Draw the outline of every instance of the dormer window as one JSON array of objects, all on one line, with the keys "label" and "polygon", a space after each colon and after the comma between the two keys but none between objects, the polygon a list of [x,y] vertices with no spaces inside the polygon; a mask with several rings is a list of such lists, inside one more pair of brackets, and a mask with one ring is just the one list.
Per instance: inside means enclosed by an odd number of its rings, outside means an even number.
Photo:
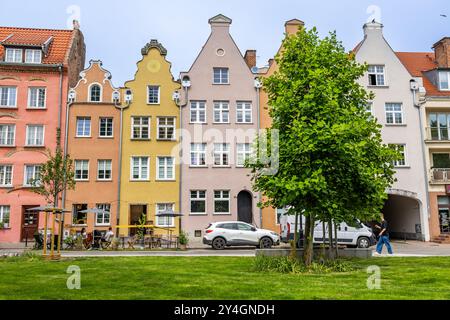
[{"label": "dormer window", "polygon": [[443,90],[447,91],[450,90],[450,71],[439,71],[439,89],[445,91]]},{"label": "dormer window", "polygon": [[29,49],[25,50],[25,63],[36,64],[40,64],[42,61],[42,50],[38,49]]},{"label": "dormer window", "polygon": [[92,102],[101,102],[101,86],[97,84],[95,84],[91,86],[89,90],[89,101]]},{"label": "dormer window", "polygon": [[16,63],[22,63],[23,61],[23,50],[21,49],[8,48],[6,49],[5,62]]}]

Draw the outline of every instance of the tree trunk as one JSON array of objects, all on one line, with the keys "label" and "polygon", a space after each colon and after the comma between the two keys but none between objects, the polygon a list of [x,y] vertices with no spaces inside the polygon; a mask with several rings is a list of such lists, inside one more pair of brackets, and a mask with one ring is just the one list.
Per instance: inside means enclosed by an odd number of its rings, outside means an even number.
[{"label": "tree trunk", "polygon": [[308,215],[307,217],[306,215],[305,232],[304,253],[304,263],[306,266],[310,266],[312,262],[313,258],[313,244],[314,222],[314,217],[310,215]]}]

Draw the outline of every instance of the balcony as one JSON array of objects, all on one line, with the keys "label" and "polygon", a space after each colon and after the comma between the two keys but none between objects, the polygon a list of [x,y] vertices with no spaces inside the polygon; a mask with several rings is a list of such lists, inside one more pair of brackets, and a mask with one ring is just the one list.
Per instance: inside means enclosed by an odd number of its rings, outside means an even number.
[{"label": "balcony", "polygon": [[426,141],[429,142],[446,142],[450,143],[450,132],[449,128],[448,128],[427,127],[426,130]]},{"label": "balcony", "polygon": [[431,183],[434,184],[450,184],[450,168],[434,168],[432,169],[431,170],[431,175],[430,173],[431,179]]}]

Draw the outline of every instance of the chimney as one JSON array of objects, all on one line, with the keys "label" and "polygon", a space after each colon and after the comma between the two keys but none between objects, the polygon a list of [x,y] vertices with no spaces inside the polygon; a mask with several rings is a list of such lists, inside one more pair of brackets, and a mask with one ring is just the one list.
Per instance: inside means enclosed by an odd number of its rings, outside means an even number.
[{"label": "chimney", "polygon": [[244,59],[249,68],[251,69],[256,66],[256,50],[248,50],[245,52]]},{"label": "chimney", "polygon": [[375,21],[376,20],[372,20],[372,21],[365,24],[364,25],[363,27],[365,39],[366,38],[370,36],[382,37],[383,35],[383,24],[380,23]]},{"label": "chimney", "polygon": [[304,22],[298,19],[294,19],[287,21],[285,24],[285,33],[289,35],[296,34],[300,28],[304,27]]},{"label": "chimney", "polygon": [[73,30],[79,30],[80,28],[80,24],[78,20],[73,20]]},{"label": "chimney", "polygon": [[433,47],[435,54],[435,60],[438,64],[438,68],[450,68],[450,37],[445,37],[433,45]]}]

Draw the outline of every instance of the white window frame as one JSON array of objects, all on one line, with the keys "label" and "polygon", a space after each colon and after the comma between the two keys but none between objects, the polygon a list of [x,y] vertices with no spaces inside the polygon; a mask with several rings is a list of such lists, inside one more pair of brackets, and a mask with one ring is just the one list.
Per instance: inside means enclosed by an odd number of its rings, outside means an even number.
[{"label": "white window frame", "polygon": [[[392,102],[388,102],[386,103],[385,104],[385,124],[390,126],[395,125],[404,125],[406,124],[404,111],[403,104],[404,103]],[[388,114],[392,114],[393,122],[391,123],[388,122]],[[401,116],[401,122],[397,122],[396,117],[399,113]],[[400,111],[396,110],[394,110],[395,105],[400,105]],[[393,110],[387,110],[388,106],[392,106]]]},{"label": "white window frame", "polygon": [[[93,83],[89,85],[88,90],[88,94],[89,102],[92,103],[100,103],[102,102],[103,94],[103,86],[99,83]],[[94,86],[98,86],[100,89],[99,97],[99,101],[93,101],[92,98],[92,89]]]},{"label": "white window frame", "polygon": [[[98,160],[97,161],[97,180],[100,181],[112,181],[112,160],[110,159],[100,159]],[[108,170],[109,170],[109,174],[109,178],[102,178],[100,177],[100,173],[103,173],[104,176],[106,176],[106,174]],[[108,163],[109,165],[109,169],[108,168]]]},{"label": "white window frame", "polygon": [[[46,109],[46,105],[47,91],[45,87],[29,87],[28,92],[28,101],[27,108],[32,109]],[[43,90],[44,93],[43,106],[41,106],[39,105],[40,99],[39,100],[41,90]],[[35,105],[32,105],[32,93],[35,89],[36,90],[36,94]]]},{"label": "white window frame", "polygon": [[[398,163],[402,160],[397,160],[393,162],[395,168],[400,168],[409,167],[407,153],[407,145],[404,143],[389,143],[389,146],[393,147],[402,154],[403,154],[403,160],[404,164],[402,164]],[[403,150],[401,151],[397,148],[402,147],[403,147]]]},{"label": "white window frame", "polygon": [[[213,70],[213,84],[216,85],[226,85],[230,83],[230,77],[229,68],[225,67],[214,67]],[[219,73],[219,78],[220,78],[219,82],[214,81],[216,80],[215,74],[216,76],[216,71],[220,72]],[[223,81],[224,77],[224,71],[226,71],[226,82]]]},{"label": "white window frame", "polygon": [[[229,167],[230,165],[230,144],[228,143],[215,143],[213,147],[214,167]],[[220,161],[218,162],[220,163],[216,163],[216,156],[219,156]],[[226,163],[225,164],[224,157],[225,155],[227,159]]]},{"label": "white window frame", "polygon": [[[163,116],[165,117],[157,117],[157,138],[158,140],[171,141],[175,141],[176,139],[176,117],[167,117]],[[168,138],[168,131],[169,129],[173,129],[173,134],[172,138]],[[173,125],[166,124],[168,119],[173,119]],[[162,137],[160,135],[160,129],[164,129],[164,135],[166,136]],[[161,122],[162,118],[163,120],[164,118],[165,122],[163,125]]]},{"label": "white window frame", "polygon": [[[207,167],[207,163],[206,154],[207,144],[205,143],[191,143],[190,150],[190,167]],[[192,159],[193,161],[192,156],[195,155],[195,159],[197,163],[198,164],[193,164]],[[203,154],[204,164],[199,164]]]},{"label": "white window frame", "polygon": [[101,223],[99,223],[98,220],[100,213],[96,213],[95,218],[95,226],[111,226],[111,204],[109,203],[97,203],[96,206],[96,208],[101,210],[108,211],[109,213],[108,222],[105,222],[105,215],[103,212],[101,215],[101,221],[104,221]]},{"label": "white window frame", "polygon": [[[10,223],[11,215],[11,207],[8,205],[0,205],[0,222],[7,223],[9,224]],[[7,213],[7,219],[5,218],[6,216]],[[8,210],[5,209],[7,208]]]},{"label": "white window frame", "polygon": [[[175,204],[173,203],[157,203],[155,206],[155,214],[156,226],[159,227],[174,228],[175,226],[175,218],[173,217],[161,217],[157,216],[158,213],[162,211],[168,211],[170,208],[174,213],[175,208]],[[159,218],[160,219],[167,219],[169,223],[167,224],[160,224]],[[162,207],[160,210],[160,206],[164,206],[164,210]]]},{"label": "white window frame", "polygon": [[[159,105],[161,100],[160,99],[160,93],[161,89],[159,85],[148,85],[147,88],[147,104],[150,105]],[[157,102],[150,102],[150,90],[156,88],[157,88]]]},{"label": "white window frame", "polygon": [[[1,173],[2,178],[0,181],[0,188],[10,188],[13,186],[14,172],[14,166],[11,164],[1,164],[0,167],[0,171],[2,171],[2,175]],[[10,182],[8,185],[6,182],[6,174],[7,168],[10,168]]]},{"label": "white window frame", "polygon": [[[18,90],[16,86],[0,86],[0,108],[12,108],[16,109],[17,108]],[[1,98],[4,93],[2,92],[5,90],[7,90],[6,97],[7,95],[6,102],[7,100],[6,104],[1,104],[2,99]],[[14,101],[12,105],[11,103],[11,91],[14,90]]]},{"label": "white window frame", "polygon": [[[206,101],[196,100],[198,101],[191,101],[190,104],[190,123],[193,124],[198,123],[203,124],[207,123],[206,105]],[[203,121],[201,121],[201,117],[203,114]],[[195,120],[192,119],[195,118]],[[195,117],[192,116],[194,115]]]},{"label": "white window frame", "polygon": [[214,108],[213,109],[213,123],[217,123],[215,124],[222,123],[229,124],[230,122],[230,105],[229,101],[214,101],[213,104]]},{"label": "white window frame", "polygon": [[[13,48],[6,48],[5,55],[5,62],[12,63],[23,63],[23,49]],[[10,59],[10,54],[12,51],[12,59]],[[21,53],[18,55],[17,57],[17,53]],[[19,58],[20,56],[20,60]]]},{"label": "white window frame", "polygon": [[[74,177],[75,181],[89,181],[90,169],[90,162],[91,161],[87,160],[78,159],[74,161],[75,172],[75,176]],[[87,178],[77,178],[76,174],[77,168],[77,163],[81,163],[81,171],[82,171],[81,175],[83,176],[83,172],[86,171],[87,171]],[[85,167],[86,163],[87,165],[85,169]]]},{"label": "white window frame", "polygon": [[[131,119],[131,140],[150,140],[151,134],[151,117],[149,116],[132,116]],[[147,128],[148,130],[148,137],[144,138],[142,136],[143,128]],[[134,137],[134,130],[135,128],[139,128],[139,136],[141,137]],[[148,119],[148,124],[146,125],[143,124],[143,119]],[[135,124],[134,121],[135,119],[139,119],[139,124]]]},{"label": "white window frame", "polygon": [[[92,125],[92,121],[91,117],[84,116],[80,116],[76,118],[76,129],[75,127],[76,133],[76,137],[79,138],[89,138],[91,137]],[[78,130],[79,126],[79,124],[78,126],[79,121],[83,121],[82,128],[82,135],[80,135]],[[86,128],[86,121],[88,121],[89,125],[89,132],[87,135],[85,134]]]},{"label": "white window frame", "polygon": [[33,164],[25,164],[24,167],[24,179],[23,184],[25,187],[36,187],[40,185],[40,184],[38,181],[35,186],[32,185],[28,180],[28,173],[27,169],[30,168],[32,168],[32,175],[31,179],[33,180],[37,180],[37,174],[40,174],[40,171],[42,167],[41,165]]},{"label": "white window frame", "polygon": [[[370,87],[385,87],[387,86],[386,67],[385,65],[376,64],[372,64],[370,65],[369,66],[369,70],[372,66],[375,70],[373,71],[369,71],[368,72],[368,83]],[[370,83],[370,79],[371,75],[375,75],[376,80],[376,84],[372,84]],[[380,84],[379,81],[379,77],[383,76],[383,84]],[[379,69],[380,67],[384,70],[382,72],[378,71],[378,67]]]},{"label": "white window frame", "polygon": [[[25,146],[28,147],[44,147],[45,145],[45,126],[40,124],[31,124],[26,126],[26,137]],[[38,130],[38,128],[42,128],[42,142],[41,144],[37,144],[38,138],[37,134]],[[35,132],[34,133],[34,141],[31,141],[33,143],[30,143],[30,138],[29,136],[32,128]]]},{"label": "white window frame", "polygon": [[[42,50],[40,49],[26,49],[25,52],[25,63],[32,64],[41,64],[42,62]],[[30,61],[28,58],[28,54],[31,53],[32,58]]]},{"label": "white window frame", "polygon": [[[99,138],[113,138],[114,136],[114,118],[112,117],[100,117],[99,120]],[[105,125],[105,133],[109,132],[108,131],[108,127],[110,126],[111,130],[111,135],[102,135],[102,120],[106,120]],[[109,123],[108,121],[110,121],[110,125]]]},{"label": "white window frame", "polygon": [[[439,90],[442,91],[450,91],[450,71],[446,70],[448,71],[439,71],[438,74]],[[446,80],[447,84],[447,88],[443,88],[442,85],[442,80],[445,76],[447,78]]]},{"label": "white window frame", "polygon": [[[15,145],[15,132],[16,126],[13,124],[6,124],[2,123],[0,126],[4,126],[8,129],[5,130],[6,134],[5,132],[6,139],[4,141],[0,135],[0,147],[14,147]],[[11,144],[3,143],[3,141],[9,142],[8,141],[8,135],[9,135],[12,130],[12,142]]]},{"label": "white window frame", "polygon": [[[190,190],[189,193],[189,209],[190,215],[206,215],[207,211],[207,190]],[[203,201],[205,205],[205,209],[204,212],[193,212],[191,211],[192,207],[192,203],[193,201],[197,201],[198,202]],[[201,198],[200,196],[200,192],[204,192],[204,198]],[[196,197],[192,197],[192,193],[194,192],[196,193]]]},{"label": "white window frame", "polygon": [[[253,122],[253,116],[252,103],[249,101],[237,101],[236,108],[236,123],[245,124],[252,124]],[[247,121],[247,115],[251,116],[249,121]],[[241,115],[241,121],[238,120]]]},{"label": "white window frame", "polygon": [[[156,167],[156,173],[157,179],[155,180],[164,181],[174,181],[176,180],[175,169],[175,158],[170,156],[157,156]],[[164,175],[162,178],[160,175],[160,171],[159,169],[161,168],[160,164],[160,160],[161,160],[164,159],[163,170],[164,168]],[[172,178],[168,178],[168,172],[170,167],[171,167],[172,171]],[[168,164],[168,159],[172,159],[172,165],[170,166]]]},{"label": "white window frame", "polygon": [[[245,161],[251,157],[252,153],[252,144],[248,143],[237,143],[236,146],[236,167],[240,167],[241,168],[245,167]],[[244,160],[241,164],[240,159]]]},{"label": "white window frame", "polygon": [[[135,182],[144,181],[150,181],[150,157],[148,156],[131,156],[130,161],[130,181],[137,181]],[[134,159],[137,159],[135,158],[139,159],[138,169],[139,173],[139,177],[138,178],[134,178]],[[142,168],[144,167],[144,163],[143,160],[147,158],[146,168],[147,166],[147,177],[142,177]]]},{"label": "white window frame", "polygon": [[[214,215],[229,215],[231,211],[231,194],[230,190],[214,190],[213,192],[214,200],[213,204],[214,208],[213,207]],[[216,212],[216,201],[228,201],[228,208],[229,208],[228,212]],[[216,192],[220,192],[220,196],[218,199],[216,196]],[[224,192],[228,192],[228,197],[224,197]]]}]

